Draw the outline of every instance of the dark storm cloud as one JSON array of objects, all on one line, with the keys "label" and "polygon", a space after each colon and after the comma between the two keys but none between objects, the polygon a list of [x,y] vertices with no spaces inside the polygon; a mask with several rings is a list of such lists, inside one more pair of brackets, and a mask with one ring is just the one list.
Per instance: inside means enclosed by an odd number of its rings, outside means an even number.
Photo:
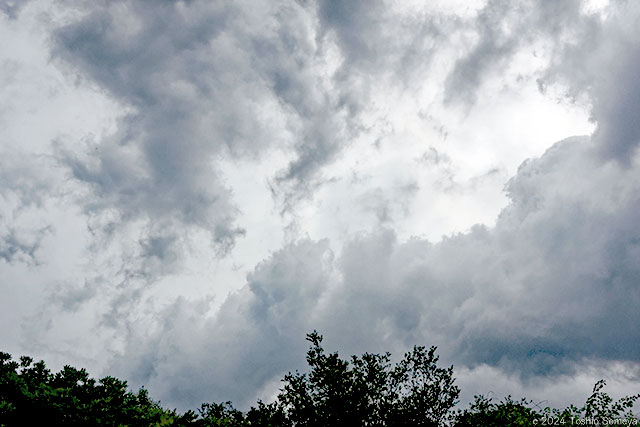
[{"label": "dark storm cloud", "polygon": [[[344,253],[341,271],[344,283],[331,316],[336,325],[345,324],[354,325],[353,336],[361,330],[385,331],[395,337],[406,337],[406,345],[413,341],[437,343],[460,364],[486,363],[514,370],[524,375],[545,374],[583,358],[639,361],[638,332],[633,327],[640,320],[634,307],[640,297],[638,256],[640,229],[633,217],[640,204],[637,161],[633,170],[601,163],[594,147],[587,139],[559,142],[540,159],[525,163],[508,187],[511,203],[502,213],[494,229],[477,226],[470,233],[453,236],[434,246],[416,239],[400,245],[388,237],[364,239]],[[345,301],[343,312],[335,311],[341,301]]]},{"label": "dark storm cloud", "polygon": [[[104,302],[100,324],[121,332],[126,351],[112,361],[112,367],[135,385],[144,384],[166,403],[191,407],[203,401],[233,400],[245,404],[271,379],[300,364],[305,352],[304,334],[315,328],[326,334],[328,343],[348,353],[404,349],[413,344],[438,345],[445,359],[462,366],[486,363],[526,377],[568,371],[584,360],[639,362],[640,232],[637,217],[640,201],[638,160],[631,158],[638,138],[638,88],[637,7],[631,5],[607,21],[582,12],[577,2],[522,2],[490,1],[475,18],[430,20],[421,15],[415,20],[390,14],[382,2],[209,2],[105,1],[84,5],[80,17],[55,31],[52,50],[56,61],[117,99],[127,111],[112,136],[77,147],[62,144],[55,153],[75,182],[85,185],[72,193],[81,195],[92,239],[90,260],[100,269],[78,287],[62,286],[52,299],[71,312],[97,296]],[[541,71],[541,86],[562,81],[573,95],[588,97],[598,127],[595,136],[556,143],[542,158],[525,162],[507,188],[510,201],[493,228],[481,226],[434,244],[418,237],[399,243],[394,230],[378,230],[349,240],[336,260],[326,241],[303,240],[286,246],[255,267],[243,288],[228,297],[214,316],[209,315],[211,300],[180,300],[140,320],[146,286],[179,268],[185,233],[206,229],[219,252],[226,254],[243,231],[230,189],[215,162],[222,157],[259,159],[269,148],[290,148],[294,153],[287,166],[274,177],[274,192],[289,210],[323,181],[323,170],[363,128],[359,115],[370,100],[369,85],[400,81],[428,62],[435,43],[471,23],[478,41],[461,54],[446,82],[446,101],[472,104],[483,82],[508,65],[515,54],[538,40],[551,41],[551,66]],[[406,208],[402,201],[414,194],[417,183],[394,194],[371,190],[361,200],[386,226]],[[10,228],[3,228],[0,259],[37,252],[38,239],[23,239]],[[24,205],[47,179],[20,184]],[[435,150],[423,159],[426,164],[450,163]],[[626,165],[602,161],[602,155],[624,159]],[[332,36],[337,41],[338,57],[330,55]]]},{"label": "dark storm cloud", "polygon": [[[70,168],[75,178],[91,185],[97,197],[87,201],[92,208],[120,208],[124,219],[148,216],[152,222],[170,220],[207,229],[216,245],[223,252],[232,246],[235,237],[243,231],[234,225],[235,210],[230,201],[230,191],[221,184],[213,166],[214,156],[226,139],[238,138],[246,119],[225,117],[222,109],[235,109],[229,102],[233,96],[218,93],[211,83],[218,79],[232,79],[241,72],[225,73],[216,68],[222,55],[199,58],[209,42],[223,28],[229,12],[223,8],[212,7],[195,17],[186,17],[177,10],[177,3],[134,3],[113,2],[99,5],[81,20],[59,30],[56,35],[55,55],[68,61],[105,88],[133,112],[119,122],[119,132],[110,138],[91,145],[85,159],[70,151],[62,153],[61,158]],[[237,122],[234,128],[223,125],[231,121]]]},{"label": "dark storm cloud", "polygon": [[[507,187],[511,203],[503,210],[494,229],[476,225],[469,233],[453,235],[434,245],[417,237],[401,244],[390,229],[363,235],[347,244],[336,261],[324,242],[303,241],[286,247],[258,266],[243,289],[228,299],[214,319],[181,319],[193,311],[183,300],[174,305],[178,318],[166,317],[159,332],[131,342],[121,361],[128,374],[148,372],[135,380],[165,391],[164,399],[185,404],[193,397],[233,398],[240,404],[250,401],[268,380],[300,364],[304,334],[314,328],[323,331],[332,345],[347,353],[388,349],[402,350],[414,344],[438,345],[444,358],[458,366],[492,365],[525,378],[572,373],[575,366],[586,361],[620,361],[640,363],[640,333],[635,326],[640,322],[637,306],[640,301],[640,228],[636,216],[640,208],[639,165],[636,158],[632,169],[601,162],[595,144],[588,138],[575,138],[555,144],[542,158],[525,162]],[[153,371],[137,369],[136,364],[155,366]],[[175,338],[179,346],[167,345]],[[135,360],[127,369],[125,360]],[[201,366],[209,366],[204,375]]]},{"label": "dark storm cloud", "polygon": [[[126,329],[152,284],[179,270],[188,252],[188,239],[203,230],[208,233],[219,257],[228,253],[245,231],[239,223],[233,192],[216,164],[221,159],[249,158],[255,161],[272,148],[290,151],[288,165],[273,176],[274,194],[285,210],[295,208],[296,201],[309,197],[324,181],[323,170],[362,129],[358,114],[367,104],[370,79],[384,74],[387,67],[393,68],[396,77],[402,77],[405,64],[416,58],[425,59],[422,35],[427,33],[420,22],[411,21],[410,37],[394,44],[393,30],[376,40],[369,38],[371,48],[365,53],[349,47],[346,23],[319,24],[316,4],[289,1],[218,3],[205,2],[107,1],[87,3],[70,0],[56,3],[66,17],[48,23],[63,22],[51,35],[51,51],[55,65],[82,86],[100,90],[120,104],[123,112],[112,135],[72,140],[62,136],[51,146],[56,160],[65,167],[66,175],[55,165],[46,165],[58,173],[47,185],[54,186],[64,182],[67,198],[61,202],[73,210],[78,202],[88,230],[86,252],[79,262],[87,270],[80,281],[64,280],[49,288],[42,312],[52,321],[58,309],[74,312],[99,300],[101,326]],[[5,257],[37,252],[36,240],[17,240],[7,231]],[[362,18],[351,16],[365,29],[373,15]],[[340,36],[336,49],[328,33],[335,30]],[[397,22],[390,19],[380,23],[392,28]],[[26,168],[18,172],[26,177]]]},{"label": "dark storm cloud", "polygon": [[[215,3],[201,1],[185,2],[99,2],[81,6],[81,17],[54,31],[52,52],[57,64],[103,89],[128,109],[115,134],[97,141],[88,141],[84,148],[67,144],[58,150],[59,158],[77,181],[88,185],[83,202],[90,216],[116,209],[120,222],[145,220],[156,234],[139,239],[142,253],[152,239],[176,245],[182,240],[174,237],[185,229],[207,230],[220,256],[228,253],[245,230],[236,220],[239,213],[234,204],[234,196],[216,164],[219,159],[240,158],[258,159],[271,148],[291,150],[288,164],[270,179],[272,193],[282,212],[292,212],[299,200],[309,198],[328,178],[322,172],[365,127],[359,115],[370,103],[370,86],[382,78],[392,83],[406,81],[409,74],[425,68],[443,32],[423,14],[412,17],[383,12],[384,4],[324,2],[318,4],[287,1]],[[179,250],[169,248],[159,253],[172,255],[165,262],[179,262]],[[119,229],[112,220],[104,229],[114,233]],[[398,37],[398,27],[402,27],[407,36]]]},{"label": "dark storm cloud", "polygon": [[640,64],[640,45],[637,32],[637,22],[640,15],[640,8],[636,2],[619,2],[611,9],[606,20],[586,23],[573,41],[559,49],[546,76],[549,81],[560,81],[568,86],[571,95],[575,97],[585,97],[592,103],[592,118],[597,124],[595,138],[605,159],[616,159],[627,164],[633,156],[640,139],[640,123],[638,116],[640,109],[640,80],[637,75]]},{"label": "dark storm cloud", "polygon": [[277,178],[290,192],[303,188],[345,143],[349,125],[339,102],[340,87],[333,95],[329,84],[316,67],[318,56],[311,12],[293,2],[263,3],[149,2],[105,2],[93,5],[83,18],[58,30],[55,36],[54,55],[71,64],[133,110],[119,125],[119,133],[109,140],[99,142],[87,161],[68,156],[64,159],[72,168],[76,178],[94,185],[100,197],[96,202],[116,206],[133,215],[149,214],[154,219],[168,216],[212,231],[214,241],[227,250],[242,231],[234,223],[236,214],[231,195],[216,172],[216,156],[258,156],[272,146],[293,148],[298,155]]}]

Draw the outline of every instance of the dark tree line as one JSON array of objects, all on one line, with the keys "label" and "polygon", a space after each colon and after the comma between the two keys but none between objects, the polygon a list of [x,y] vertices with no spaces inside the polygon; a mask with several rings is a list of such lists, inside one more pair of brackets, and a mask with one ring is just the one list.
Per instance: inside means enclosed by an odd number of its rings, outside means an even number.
[{"label": "dark tree line", "polygon": [[14,362],[8,353],[0,353],[0,426],[44,425],[57,426],[217,426],[240,427],[248,426],[309,427],[408,426],[523,426],[546,425],[610,425],[613,419],[630,426],[639,421],[632,412],[640,394],[615,401],[603,391],[604,381],[597,382],[592,394],[582,407],[570,406],[563,409],[541,408],[526,399],[515,401],[508,397],[498,402],[479,395],[465,410],[455,410],[460,390],[454,383],[453,367],[444,368],[437,366],[436,348],[415,347],[393,366],[389,354],[366,354],[346,360],[335,353],[327,354],[321,346],[322,336],[314,331],[306,337],[311,344],[307,356],[309,373],[288,373],[282,381],[283,385],[276,400],[268,404],[261,402],[245,412],[236,409],[229,403],[205,403],[196,411],[182,413],[164,408],[149,397],[147,390],[129,391],[126,382],[112,377],[106,377],[97,381],[89,376],[86,370],[66,366],[54,375],[44,364],[25,356]]}]

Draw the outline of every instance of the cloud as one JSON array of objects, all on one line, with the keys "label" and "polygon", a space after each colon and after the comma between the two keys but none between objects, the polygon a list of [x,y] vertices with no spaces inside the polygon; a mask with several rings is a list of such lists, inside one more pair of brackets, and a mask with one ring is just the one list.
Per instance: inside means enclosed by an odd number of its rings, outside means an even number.
[{"label": "cloud", "polygon": [[[544,91],[552,84],[560,84],[560,89],[575,102],[582,102],[591,105],[592,118],[597,124],[595,138],[600,145],[603,158],[626,162],[631,158],[640,138],[640,126],[635,118],[638,110],[638,85],[635,71],[638,67],[640,55],[635,25],[640,9],[634,2],[616,2],[595,11],[582,1],[550,2],[508,2],[492,0],[484,6],[466,28],[473,28],[471,35],[465,36],[474,43],[458,59],[446,80],[445,103],[474,104],[481,85],[486,83],[492,74],[506,74],[512,69],[518,73],[516,78],[535,77]],[[516,57],[526,51],[542,60],[540,64],[521,72],[517,68]],[[535,63],[533,56],[528,62]]]},{"label": "cloud", "polygon": [[404,10],[400,7],[383,1],[365,1],[359,0],[346,3],[332,0],[318,1],[317,11],[321,33],[329,38],[334,37],[342,55],[341,69],[336,78],[346,81],[350,79],[371,77],[380,78],[391,77],[391,81],[395,79],[404,81],[416,71],[428,67],[438,47],[447,44],[446,32],[457,30],[454,17],[436,9],[429,9],[425,6]]},{"label": "cloud", "polygon": [[20,262],[30,264],[35,264],[39,263],[38,255],[43,239],[53,231],[52,225],[38,214],[46,207],[48,195],[60,190],[54,189],[51,183],[55,176],[51,170],[52,160],[46,156],[28,156],[10,149],[4,149],[0,158],[0,224],[0,258],[9,263]]},{"label": "cloud", "polygon": [[[599,19],[599,15],[584,10],[582,2],[578,0],[559,2],[538,2],[525,0],[516,2],[497,0],[490,0],[466,26],[463,35],[470,42],[471,48],[462,51],[446,81],[445,103],[461,102],[467,104],[474,104],[479,87],[488,81],[488,77],[497,73],[505,74],[505,71],[512,67],[516,54],[525,53],[545,56],[554,51],[563,49],[570,40],[583,40],[585,36],[589,36],[588,32]],[[524,71],[528,73],[536,73],[542,70],[534,68]],[[543,71],[549,64],[543,64]]]},{"label": "cloud", "polygon": [[[466,372],[486,365],[524,381],[574,375],[579,367],[617,363],[639,364],[638,314],[640,267],[640,227],[635,219],[639,204],[638,158],[630,169],[600,160],[596,144],[588,137],[559,141],[540,158],[525,162],[508,185],[509,205],[503,210],[495,227],[476,226],[468,233],[453,235],[436,244],[417,237],[401,243],[390,229],[364,234],[348,243],[336,258],[324,242],[303,241],[287,246],[256,267],[244,288],[229,297],[215,317],[203,318],[182,299],[168,308],[173,315],[163,317],[157,332],[133,340],[120,360],[126,375],[161,391],[162,399],[188,405],[190,398],[234,399],[239,404],[249,404],[259,390],[287,369],[300,366],[304,334],[315,328],[326,334],[328,345],[347,354],[390,349],[399,353],[414,344],[438,345],[443,358]],[[138,365],[153,366],[154,370],[138,369]]]},{"label": "cloud", "polygon": [[[93,166],[68,157],[77,179],[94,184],[103,198],[129,211],[150,211],[153,218],[160,211],[170,211],[188,223],[216,230],[213,239],[227,249],[242,232],[234,223],[233,197],[226,190],[223,177],[217,175],[216,160],[219,156],[256,157],[274,148],[294,151],[289,164],[271,179],[285,211],[306,197],[326,179],[321,172],[368,126],[361,115],[370,108],[372,85],[380,85],[379,77],[394,87],[420,69],[424,72],[450,21],[443,16],[438,26],[424,10],[417,16],[389,9],[381,3],[350,2],[348,7],[338,2],[298,2],[286,1],[216,5],[201,1],[162,3],[101,2],[82,11],[82,17],[56,30],[52,54],[107,91],[131,111],[119,124],[120,132],[111,139],[98,142],[99,150],[89,153]],[[108,182],[94,177],[113,177]],[[156,200],[161,193],[166,203]]]},{"label": "cloud", "polygon": [[584,24],[571,42],[563,46],[556,54],[546,76],[549,81],[560,81],[568,87],[570,95],[576,98],[586,97],[592,105],[592,118],[598,124],[594,135],[604,159],[615,159],[629,165],[640,139],[640,126],[636,118],[640,107],[639,85],[636,71],[640,64],[640,45],[637,40],[637,29],[635,24],[640,14],[640,9],[636,3],[621,2],[611,6],[604,17]]},{"label": "cloud", "polygon": [[0,0],[0,11],[7,15],[11,19],[16,19],[21,10],[30,0]]},{"label": "cloud", "polygon": [[[97,7],[81,20],[58,30],[55,56],[65,59],[97,82],[126,106],[134,110],[120,121],[118,133],[107,139],[90,144],[85,150],[85,159],[72,150],[61,151],[60,160],[69,166],[75,179],[90,185],[93,193],[86,204],[93,209],[115,208],[121,212],[123,219],[146,217],[153,223],[159,222],[183,224],[207,229],[219,250],[226,251],[243,231],[234,225],[235,210],[230,200],[230,191],[222,185],[213,166],[215,150],[221,143],[206,125],[206,115],[224,103],[207,87],[207,82],[192,79],[190,75],[205,75],[202,62],[198,60],[198,54],[187,50],[190,44],[200,46],[208,36],[215,33],[224,20],[225,11],[212,9],[202,21],[212,24],[206,30],[200,21],[189,31],[177,33],[178,22],[162,36],[154,23],[167,18],[169,6],[148,10],[148,15],[140,15],[142,4],[138,6],[118,2]],[[188,52],[184,58],[175,53],[183,49]],[[207,76],[214,79],[217,72],[213,68]],[[204,105],[198,105],[198,99],[205,100]]]},{"label": "cloud", "polygon": [[112,368],[137,384],[144,384],[155,390],[163,401],[185,408],[190,407],[205,395],[214,400],[230,399],[241,404],[272,378],[273,374],[297,365],[304,358],[305,350],[304,334],[299,331],[308,329],[313,324],[315,307],[330,281],[332,255],[325,242],[302,241],[282,249],[269,260],[259,265],[248,278],[246,287],[229,296],[214,317],[207,316],[209,300],[204,299],[193,303],[181,298],[144,324],[131,325],[134,329],[125,352],[114,360]]},{"label": "cloud", "polygon": [[335,91],[328,77],[323,76],[322,54],[316,45],[313,23],[309,12],[294,2],[215,5],[207,1],[161,3],[104,2],[84,11],[82,18],[58,29],[54,38],[54,55],[105,89],[131,111],[120,123],[118,134],[97,144],[89,154],[94,164],[69,156],[64,157],[77,179],[94,185],[99,196],[96,201],[112,204],[135,216],[146,214],[153,219],[170,216],[184,223],[210,230],[214,241],[225,251],[243,231],[234,224],[236,216],[232,195],[217,172],[216,161],[217,156],[255,157],[274,146],[295,151],[297,158],[278,176],[278,181],[302,188],[340,148],[346,135],[343,110],[338,101],[340,90]]},{"label": "cloud", "polygon": [[[205,1],[64,3],[65,17],[50,21],[53,63],[76,81],[78,90],[100,92],[117,103],[119,116],[110,132],[47,136],[33,151],[5,149],[0,157],[0,268],[27,291],[11,294],[6,305],[29,308],[10,340],[32,343],[28,347],[82,357],[137,385],[145,385],[167,405],[191,408],[203,401],[232,400],[242,406],[272,395],[274,383],[285,371],[302,367],[306,348],[304,334],[316,328],[326,336],[327,347],[347,354],[389,350],[398,355],[413,344],[438,345],[444,361],[456,364],[468,382],[482,388],[487,378],[500,371],[505,383],[576,378],[576,371],[586,366],[627,366],[632,378],[638,364],[639,235],[635,5],[625,5],[620,12],[589,13],[580,2],[489,2],[475,11],[459,15],[425,8],[407,10],[386,2],[234,2],[225,5]],[[497,154],[483,152],[476,139],[499,140],[500,117],[482,124],[489,129],[479,137],[453,111],[457,102],[472,108],[521,78],[590,105],[598,131],[592,136],[559,141],[541,157],[524,162],[507,186],[508,203],[493,226],[481,225],[432,243],[423,237],[403,237],[425,230],[415,225],[451,201],[442,194],[473,192],[503,169]],[[239,239],[258,235],[250,259],[264,258],[225,300],[219,290],[228,277],[202,265],[233,256]],[[261,214],[250,202],[255,194],[271,190],[280,210],[301,219],[283,245],[271,241],[287,233],[276,220],[257,233],[242,222],[241,198],[255,228],[263,226]],[[225,170],[245,162],[236,182],[251,174],[271,177],[260,188],[232,184]],[[192,288],[187,265],[191,255],[203,263],[198,271],[209,274],[200,295]],[[537,115],[498,112],[530,127],[548,126]],[[473,216],[476,212],[457,202],[465,212],[446,212],[450,216]],[[8,79],[20,68],[4,68]],[[22,130],[9,142],[17,147]]]}]

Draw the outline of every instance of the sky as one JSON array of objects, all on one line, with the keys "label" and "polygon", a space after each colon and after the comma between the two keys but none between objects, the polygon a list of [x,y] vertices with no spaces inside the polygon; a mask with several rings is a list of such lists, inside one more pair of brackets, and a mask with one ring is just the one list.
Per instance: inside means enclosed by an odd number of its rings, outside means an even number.
[{"label": "sky", "polygon": [[554,406],[584,402],[595,382],[603,377],[614,397],[637,392],[640,377],[640,116],[640,3],[623,1],[463,1],[319,0],[159,1],[0,0],[0,348],[15,355],[29,354],[56,370],[66,364],[87,368],[93,376],[116,375],[134,388],[145,386],[164,406],[188,409],[205,402],[231,400],[239,408],[273,398],[285,373],[305,368],[306,334],[315,329],[324,335],[326,348],[344,355],[390,351],[397,358],[414,345],[437,346],[443,366],[453,364],[463,403],[476,394],[524,396]]}]

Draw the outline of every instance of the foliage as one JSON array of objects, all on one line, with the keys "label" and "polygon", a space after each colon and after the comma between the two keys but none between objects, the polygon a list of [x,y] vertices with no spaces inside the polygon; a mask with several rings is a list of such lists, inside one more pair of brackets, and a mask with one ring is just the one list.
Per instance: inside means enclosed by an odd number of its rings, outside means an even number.
[{"label": "foliage", "polygon": [[515,401],[509,396],[498,402],[478,395],[467,409],[454,412],[460,390],[454,384],[453,367],[443,368],[437,366],[436,348],[415,347],[393,366],[390,354],[365,354],[344,360],[336,353],[327,354],[322,347],[322,336],[315,331],[306,337],[311,344],[306,358],[310,368],[308,373],[288,373],[282,381],[283,386],[274,402],[266,404],[260,401],[246,412],[234,408],[231,403],[205,403],[196,411],[189,410],[181,414],[174,410],[167,410],[151,399],[144,388],[134,392],[129,391],[126,382],[112,377],[95,380],[85,370],[66,366],[54,375],[43,363],[24,356],[15,362],[8,353],[0,353],[0,426],[35,425],[70,426],[160,426],[237,427],[260,426],[266,427],[377,426],[472,426],[607,425],[616,420],[624,425],[635,425],[639,422],[632,412],[640,394],[626,397],[615,401],[603,391],[606,382],[599,381],[582,407],[570,406],[564,409],[541,408],[526,399]]},{"label": "foliage", "polygon": [[290,373],[284,377],[285,386],[278,398],[289,418],[296,426],[436,426],[451,419],[453,406],[457,403],[459,390],[453,383],[453,368],[437,368],[438,357],[435,353],[436,348],[415,347],[395,367],[391,367],[389,354],[378,355],[366,353],[361,357],[353,356],[351,362],[340,359],[337,353],[325,354],[321,346],[322,336],[315,332],[307,336],[312,345],[307,355],[307,361],[312,371],[308,374]]},{"label": "foliage", "polygon": [[552,416],[565,420],[570,424],[572,420],[583,419],[589,420],[593,424],[605,424],[613,420],[625,420],[630,422],[628,425],[635,425],[630,423],[639,419],[633,414],[633,408],[636,402],[640,398],[640,394],[623,397],[615,402],[609,395],[602,391],[607,382],[600,380],[594,386],[593,391],[583,407],[577,408],[572,405],[562,410],[555,410],[551,411],[546,407],[546,413],[552,413]]},{"label": "foliage", "polygon": [[0,352],[0,425],[73,425],[77,426],[108,425],[112,426],[125,425],[138,426],[160,425],[172,417],[172,413],[163,409],[156,403],[150,400],[147,391],[142,389],[135,393],[128,392],[126,382],[108,376],[98,381],[90,378],[85,370],[66,366],[60,372],[53,374],[47,369],[42,361],[34,363],[30,357],[21,357],[19,362],[12,361],[10,354]]},{"label": "foliage", "polygon": [[495,403],[490,399],[483,396],[475,396],[475,400],[470,404],[470,408],[460,413],[458,417],[455,425],[459,427],[465,426],[484,427],[517,426],[528,426],[539,425],[543,415],[532,407],[532,402],[525,399],[518,401],[513,401],[510,395],[498,403]]},{"label": "foliage", "polygon": [[483,396],[475,396],[475,401],[471,403],[470,408],[459,413],[455,426],[477,426],[481,427],[504,426],[569,425],[638,425],[640,421],[633,413],[633,407],[640,398],[640,394],[624,397],[615,401],[602,390],[606,384],[604,380],[600,380],[595,385],[592,393],[580,409],[573,405],[561,410],[548,407],[541,409],[531,401],[524,399],[518,402],[513,401],[510,396],[497,404]]}]

